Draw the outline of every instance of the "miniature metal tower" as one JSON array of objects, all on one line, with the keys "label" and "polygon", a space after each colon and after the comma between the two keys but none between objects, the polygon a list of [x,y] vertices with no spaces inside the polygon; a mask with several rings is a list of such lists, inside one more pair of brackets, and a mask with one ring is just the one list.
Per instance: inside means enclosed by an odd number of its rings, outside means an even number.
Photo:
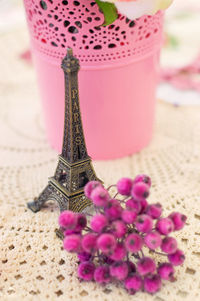
[{"label": "miniature metal tower", "polygon": [[28,207],[34,212],[40,211],[46,201],[50,200],[54,200],[58,202],[61,211],[69,210],[80,212],[92,203],[84,196],[84,187],[87,182],[93,180],[98,180],[92,166],[91,159],[88,155],[86,147],[82,125],[79,101],[78,81],[79,61],[73,55],[72,49],[68,49],[66,57],[63,60],[61,65],[64,72],[65,80],[65,115],[64,132],[62,153],[59,157],[58,164],[54,176],[50,178],[48,184],[39,196],[32,202],[28,203]]}]

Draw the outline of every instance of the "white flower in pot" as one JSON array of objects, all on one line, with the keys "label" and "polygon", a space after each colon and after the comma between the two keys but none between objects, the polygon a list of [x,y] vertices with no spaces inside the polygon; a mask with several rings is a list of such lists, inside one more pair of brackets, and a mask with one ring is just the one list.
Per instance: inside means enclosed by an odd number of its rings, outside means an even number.
[{"label": "white flower in pot", "polygon": [[100,0],[103,2],[109,2],[115,4],[116,7],[120,13],[126,16],[130,19],[133,20],[140,17],[144,15],[152,15],[159,11],[160,10],[164,10],[168,8],[174,0]]}]

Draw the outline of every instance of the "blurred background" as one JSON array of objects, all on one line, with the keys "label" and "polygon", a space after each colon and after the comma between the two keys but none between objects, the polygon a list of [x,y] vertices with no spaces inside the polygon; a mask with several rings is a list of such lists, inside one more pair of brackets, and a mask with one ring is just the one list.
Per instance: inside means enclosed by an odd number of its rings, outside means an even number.
[{"label": "blurred background", "polygon": [[[54,173],[57,160],[57,153],[50,148],[46,138],[36,77],[31,60],[28,32],[22,0],[0,0],[0,158],[0,199],[1,203],[0,216],[0,228],[1,244],[0,248],[1,270],[0,300],[46,300],[49,296],[56,299],[63,294],[58,300],[68,300],[75,296],[76,300],[97,300],[96,295],[100,294],[96,286],[87,286],[77,281],[71,256],[67,256],[57,245],[54,231],[57,226],[57,220],[58,210],[50,210],[46,209],[36,215],[26,209],[26,203],[31,200],[40,193],[47,183],[47,178]],[[200,196],[199,188],[200,176],[200,113],[199,109],[200,97],[200,0],[174,0],[174,3],[166,13],[164,42],[161,57],[161,67],[160,81],[157,91],[158,104],[156,118],[154,138],[149,146],[139,153],[114,161],[100,162],[94,162],[95,169],[99,177],[110,185],[122,176],[131,177],[139,173],[145,173],[151,175],[153,185],[151,195],[153,202],[161,202],[166,210],[166,214],[175,209],[188,216],[188,224],[186,230],[179,235],[180,247],[186,254],[186,262],[184,267],[180,267],[177,274],[179,281],[166,285],[154,300],[199,301],[200,275],[199,247],[200,243],[200,208],[199,204]],[[118,300],[127,299],[127,295],[117,287],[108,295],[103,295],[103,299],[112,300],[117,296]],[[4,293],[10,299],[1,299]],[[65,285],[68,280],[70,284]]]},{"label": "blurred background", "polygon": [[[158,98],[176,104],[174,105],[200,104],[199,92],[200,88],[200,79],[199,75],[200,63],[200,36],[199,32],[200,24],[200,20],[199,16],[200,10],[200,4],[199,0],[181,1],[183,0],[174,0],[173,4],[167,12],[165,20],[165,36],[161,60],[162,71],[161,74],[161,83],[158,88]],[[31,58],[29,50],[29,38],[27,30],[24,9],[22,0],[0,0],[0,55],[1,72],[0,76],[1,82],[10,81],[17,81],[22,77],[31,75],[29,72],[32,67],[31,62]],[[11,71],[12,67],[7,64],[7,59],[11,60],[12,57],[17,65],[20,61],[24,60],[24,64],[30,65],[26,70],[27,74],[20,74],[20,64],[18,65],[19,71],[17,78]],[[4,86],[0,91],[0,95],[4,97]],[[196,66],[195,70],[191,67],[194,65]]]}]

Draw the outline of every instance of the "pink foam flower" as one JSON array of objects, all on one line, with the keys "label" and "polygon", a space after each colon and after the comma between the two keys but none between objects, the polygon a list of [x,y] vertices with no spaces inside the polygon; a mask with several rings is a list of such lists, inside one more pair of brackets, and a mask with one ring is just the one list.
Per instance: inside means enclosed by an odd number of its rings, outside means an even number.
[{"label": "pink foam flower", "polygon": [[118,243],[116,247],[110,256],[111,259],[115,261],[121,261],[126,257],[127,253],[127,251],[123,244],[124,243]]},{"label": "pink foam flower", "polygon": [[59,219],[58,221],[60,226],[65,229],[74,229],[76,227],[77,221],[77,217],[76,213],[75,213],[71,211],[68,210],[64,211],[60,214]]},{"label": "pink foam flower", "polygon": [[151,217],[145,214],[138,216],[136,223],[136,229],[140,232],[147,233],[151,231],[153,227],[153,221]]},{"label": "pink foam flower", "polygon": [[102,186],[102,184],[100,182],[96,181],[91,181],[87,183],[84,188],[84,192],[86,197],[90,199],[91,198],[91,194],[94,189],[99,186],[103,187]]},{"label": "pink foam flower", "polygon": [[98,214],[92,217],[90,225],[91,225],[91,229],[95,232],[99,233],[103,231],[104,228],[108,225],[108,221],[106,217],[104,217],[106,216],[102,214]]},{"label": "pink foam flower", "polygon": [[156,224],[156,228],[159,233],[160,231],[160,234],[167,235],[171,233],[174,229],[174,225],[171,219],[169,218],[162,218],[158,220]]},{"label": "pink foam flower", "polygon": [[149,186],[146,184],[142,182],[139,182],[135,184],[132,189],[131,194],[136,200],[140,200],[145,199],[149,196]]},{"label": "pink foam flower", "polygon": [[112,254],[112,253],[116,247],[117,243],[115,238],[114,235],[113,235],[109,233],[105,233],[103,234],[102,234],[98,237],[97,241],[97,245],[100,250],[105,254]]},{"label": "pink foam flower", "polygon": [[162,212],[162,206],[158,203],[154,204],[152,204],[147,207],[146,212],[146,213],[154,219],[158,219],[161,216]]},{"label": "pink foam flower", "polygon": [[136,220],[137,216],[136,212],[132,210],[123,210],[122,215],[122,220],[127,224],[131,224]]},{"label": "pink foam flower", "polygon": [[125,280],[125,287],[128,291],[130,294],[134,294],[139,291],[141,290],[143,284],[143,280],[142,280],[141,276],[140,276],[136,274],[134,275],[133,275],[129,277]]},{"label": "pink foam flower", "polygon": [[122,195],[129,196],[131,193],[131,191],[133,183],[132,179],[128,178],[121,178],[117,183],[117,188],[118,192]]},{"label": "pink foam flower", "polygon": [[144,278],[144,290],[149,293],[152,294],[154,294],[160,290],[162,283],[161,284],[161,279],[159,275],[149,275]]},{"label": "pink foam flower", "polygon": [[77,256],[80,262],[90,261],[88,260],[90,260],[92,255],[88,253],[83,251],[83,252],[77,254]]},{"label": "pink foam flower", "polygon": [[134,180],[133,183],[134,184],[141,182],[142,182],[149,186],[150,189],[151,185],[151,178],[149,176],[142,174],[141,175],[137,175]]},{"label": "pink foam flower", "polygon": [[70,229],[66,229],[68,230],[64,230],[63,234],[64,232],[64,236],[67,236],[73,234],[80,234],[80,232],[75,232],[77,231]]},{"label": "pink foam flower", "polygon": [[91,200],[93,201],[94,205],[98,206],[99,207],[103,207],[107,205],[108,201],[110,198],[108,191],[103,187],[101,186],[97,186],[91,193]]},{"label": "pink foam flower", "polygon": [[170,214],[169,217],[173,222],[174,226],[174,230],[178,231],[179,230],[183,228],[186,222],[187,218],[186,216],[178,212],[174,212]]},{"label": "pink foam flower", "polygon": [[87,262],[83,262],[79,264],[78,269],[78,277],[86,281],[91,281],[94,277],[95,265],[91,262],[85,261]]},{"label": "pink foam flower", "polygon": [[77,214],[77,220],[76,225],[74,230],[77,232],[80,232],[86,227],[87,223],[87,219],[85,215],[83,214]]},{"label": "pink foam flower", "polygon": [[172,237],[166,236],[168,237],[166,237],[162,240],[161,249],[164,252],[168,254],[172,254],[176,252],[178,245],[176,239]]},{"label": "pink foam flower", "polygon": [[111,225],[112,233],[116,238],[123,238],[127,232],[127,227],[124,222],[120,220],[115,220],[117,221],[113,221]]},{"label": "pink foam flower", "polygon": [[136,266],[132,261],[128,260],[126,262],[128,266],[129,271],[129,275],[135,274],[136,272]]},{"label": "pink foam flower", "polygon": [[109,218],[107,219],[114,220],[119,219],[121,216],[122,210],[123,210],[119,201],[115,199],[110,199],[112,200],[109,200],[105,208],[105,215]]},{"label": "pink foam flower", "polygon": [[177,249],[175,253],[171,254],[168,255],[168,259],[173,266],[177,266],[182,265],[185,259],[185,255],[184,255],[183,251],[182,251],[178,249]]},{"label": "pink foam flower", "polygon": [[134,210],[138,215],[140,213],[142,209],[142,205],[141,201],[137,200],[136,200],[133,198],[132,198],[126,201],[126,208],[130,210]]},{"label": "pink foam flower", "polygon": [[96,252],[97,248],[97,235],[93,233],[87,233],[89,234],[85,234],[82,239],[82,247],[85,252],[92,254]]},{"label": "pink foam flower", "polygon": [[66,236],[63,242],[64,249],[70,252],[80,252],[81,248],[81,239],[80,235],[75,234],[71,234],[71,235]]},{"label": "pink foam flower", "polygon": [[104,254],[100,254],[103,255],[101,257],[104,263],[110,265],[114,263],[115,261],[109,257]]},{"label": "pink foam flower", "polygon": [[142,237],[138,234],[136,233],[132,233],[127,236],[125,240],[125,244],[126,248],[129,252],[136,253],[141,250],[143,245],[143,241]]},{"label": "pink foam flower", "polygon": [[148,203],[146,199],[143,199],[140,201],[141,205],[141,209],[140,213],[145,213],[146,210],[148,206]]},{"label": "pink foam flower", "polygon": [[[178,212],[173,212],[167,217],[161,217],[162,211],[162,207],[159,203],[155,204],[148,204],[146,197],[148,196],[151,183],[150,177],[144,175],[139,175],[134,180],[127,178],[123,178],[115,185],[111,185],[117,189],[114,199],[110,194],[101,184],[95,181],[88,183],[85,189],[86,196],[91,198],[95,206],[95,215],[90,217],[90,224],[87,223],[86,214],[67,211],[63,212],[59,218],[59,223],[63,230],[65,237],[63,243],[64,248],[69,252],[73,252],[77,254],[78,264],[78,277],[83,280],[88,281],[92,280],[105,285],[115,280],[122,282],[124,286],[129,294],[134,294],[140,291],[145,291],[151,294],[156,293],[161,287],[161,280],[165,280],[174,281],[175,267],[182,264],[185,258],[184,253],[178,248],[178,244],[175,238],[169,236],[170,233],[182,229],[186,221],[186,216]],[[168,262],[156,262],[157,258],[156,253],[160,254],[160,252],[168,258]],[[149,254],[154,254],[153,258],[149,257],[143,254],[148,254],[148,250],[142,250],[144,246],[150,250]],[[120,193],[119,199],[115,199],[116,195]],[[157,252],[158,247],[162,251]]]},{"label": "pink foam flower", "polygon": [[111,276],[112,276],[118,280],[122,280],[126,279],[126,278],[128,274],[128,266],[126,262],[117,262],[113,264],[112,264],[110,268],[110,272]]},{"label": "pink foam flower", "polygon": [[112,280],[111,279],[109,268],[108,266],[100,266],[96,268],[94,274],[94,280],[98,283],[108,283]]},{"label": "pink foam flower", "polygon": [[152,258],[148,257],[144,257],[138,261],[137,266],[137,270],[140,275],[143,276],[154,273],[156,269],[156,265],[154,260]]},{"label": "pink foam flower", "polygon": [[174,281],[174,273],[175,271],[173,265],[170,263],[163,263],[159,266],[158,271],[158,273],[161,278],[165,280]]},{"label": "pink foam flower", "polygon": [[150,232],[144,237],[144,241],[147,247],[152,250],[156,250],[155,249],[160,247],[162,242],[162,240],[161,235],[156,231],[152,231],[154,232]]}]

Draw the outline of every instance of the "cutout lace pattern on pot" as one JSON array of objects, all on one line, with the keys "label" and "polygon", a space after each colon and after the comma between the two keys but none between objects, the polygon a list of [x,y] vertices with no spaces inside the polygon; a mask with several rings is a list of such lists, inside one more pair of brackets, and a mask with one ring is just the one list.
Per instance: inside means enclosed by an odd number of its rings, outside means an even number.
[{"label": "cutout lace pattern on pot", "polygon": [[65,55],[67,47],[73,47],[76,55],[80,60],[83,66],[91,63],[94,65],[108,64],[110,61],[123,62],[131,57],[136,60],[147,55],[160,47],[162,31],[162,13],[158,13],[154,16],[145,16],[134,21],[128,19],[122,15],[112,24],[106,27],[101,26],[104,20],[103,14],[99,10],[97,5],[94,1],[88,0],[71,1],[53,0],[25,0],[25,5],[27,13],[29,26],[32,36],[32,42],[35,48],[43,55],[47,58],[49,57],[59,61]]}]

